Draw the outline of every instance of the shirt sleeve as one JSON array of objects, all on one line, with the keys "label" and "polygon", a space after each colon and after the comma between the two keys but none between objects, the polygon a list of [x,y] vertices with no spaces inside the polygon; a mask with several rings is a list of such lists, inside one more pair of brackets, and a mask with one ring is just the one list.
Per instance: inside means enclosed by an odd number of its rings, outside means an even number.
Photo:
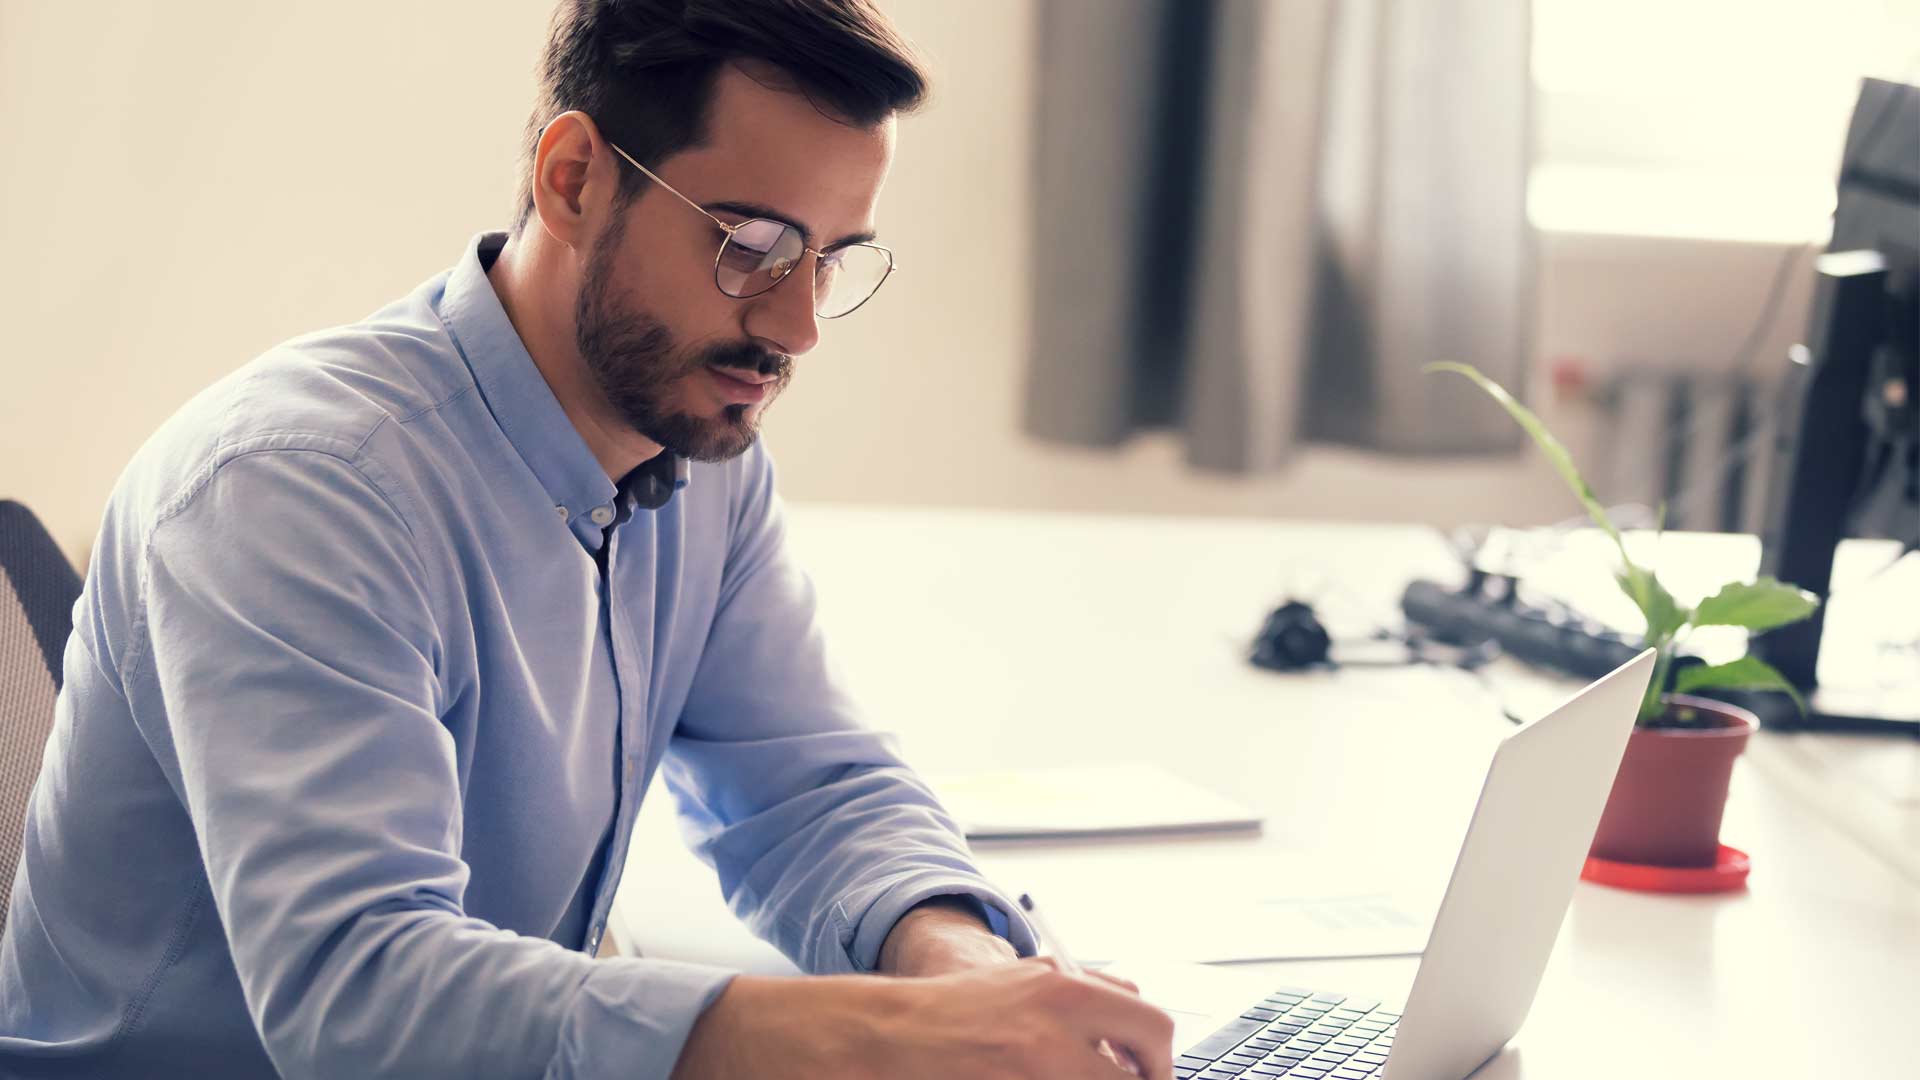
[{"label": "shirt sleeve", "polygon": [[460,857],[463,815],[456,746],[442,723],[432,586],[406,523],[367,463],[323,452],[278,449],[241,454],[225,463],[152,531],[144,564],[145,649],[165,715],[136,718],[158,754],[176,758],[180,785],[251,1018],[277,1071],[286,1078],[503,1076],[666,1080],[696,1017],[725,988],[729,972],[634,958],[599,962],[542,938],[520,936],[463,913],[469,869]]},{"label": "shirt sleeve", "polygon": [[1015,906],[977,871],[955,822],[898,755],[893,737],[867,728],[829,661],[810,582],[789,553],[782,503],[774,489],[774,469],[763,448],[757,448],[742,470],[716,616],[662,769],[695,852],[716,869],[728,904],[750,928],[811,974],[872,971],[887,935],[901,916],[920,902],[941,895],[969,896],[983,905],[992,928],[1025,956],[1036,953],[1035,936]]}]

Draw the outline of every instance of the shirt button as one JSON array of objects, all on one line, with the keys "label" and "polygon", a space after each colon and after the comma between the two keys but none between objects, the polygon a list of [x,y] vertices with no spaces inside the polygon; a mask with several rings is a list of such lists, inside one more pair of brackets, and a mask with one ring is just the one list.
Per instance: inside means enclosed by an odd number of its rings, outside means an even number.
[{"label": "shirt button", "polygon": [[614,519],[614,512],[611,508],[603,505],[593,508],[588,515],[590,519],[595,525],[604,526]]},{"label": "shirt button", "polygon": [[569,511],[565,505],[557,505],[553,508],[560,519],[565,520],[569,518]]}]

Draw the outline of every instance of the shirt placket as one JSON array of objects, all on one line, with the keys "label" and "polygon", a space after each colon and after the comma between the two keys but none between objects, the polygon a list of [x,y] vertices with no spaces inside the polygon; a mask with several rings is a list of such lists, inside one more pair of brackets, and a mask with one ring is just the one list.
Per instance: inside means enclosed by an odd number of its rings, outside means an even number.
[{"label": "shirt placket", "polygon": [[630,496],[621,495],[618,515],[609,506],[595,509],[607,511],[608,524],[604,534],[601,560],[602,594],[613,659],[618,715],[616,742],[615,822],[589,918],[586,951],[591,955],[599,950],[620,879],[626,850],[638,808],[637,763],[645,758],[646,740],[645,720],[651,665],[647,651],[639,647],[626,614],[627,604],[616,593],[624,544],[620,527],[634,514]]}]

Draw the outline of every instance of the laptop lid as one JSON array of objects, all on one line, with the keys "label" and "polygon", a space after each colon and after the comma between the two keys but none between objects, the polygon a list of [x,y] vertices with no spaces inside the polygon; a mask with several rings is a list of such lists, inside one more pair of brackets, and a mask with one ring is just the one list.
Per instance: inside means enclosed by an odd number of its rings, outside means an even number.
[{"label": "laptop lid", "polygon": [[1429,938],[1384,1073],[1384,1080],[1460,1080],[1495,1055],[1517,1031],[1531,1007],[1655,665],[1651,648],[1584,689],[1551,713],[1511,733],[1496,751]]}]

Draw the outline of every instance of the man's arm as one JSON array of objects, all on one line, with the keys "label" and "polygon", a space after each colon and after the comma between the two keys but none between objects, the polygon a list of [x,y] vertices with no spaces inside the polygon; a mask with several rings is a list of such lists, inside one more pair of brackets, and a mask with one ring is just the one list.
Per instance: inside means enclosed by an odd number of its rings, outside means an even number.
[{"label": "man's arm", "polygon": [[440,720],[439,641],[429,599],[436,586],[414,549],[407,522],[355,461],[314,450],[277,449],[243,454],[225,463],[152,532],[141,577],[146,619],[144,655],[131,655],[122,670],[142,687],[135,719],[164,764],[173,764],[252,1021],[279,1074],[298,1077],[666,1077],[696,1016],[725,989],[729,973],[705,967],[629,959],[597,962],[543,939],[517,935],[467,916],[456,746]]},{"label": "man's arm", "polygon": [[[1031,959],[936,977],[903,980],[870,976],[832,976],[794,979],[739,976],[700,1018],[673,1073],[673,1080],[714,1080],[762,1076],[833,1077],[837,1080],[1108,1080],[1172,1080],[1172,1019],[1139,999],[1132,985],[1102,977],[1064,974],[1050,960]],[[1120,1066],[1123,1057],[1138,1069]]]},{"label": "man's arm", "polygon": [[971,1080],[984,1076],[1046,1080],[1126,1080],[1102,1044],[1125,1047],[1153,1080],[1171,1078],[1171,1021],[1124,982],[1062,973],[1048,960],[1009,961],[1036,945],[1028,925],[974,867],[956,824],[882,736],[863,727],[852,703],[829,671],[810,583],[790,559],[770,462],[759,449],[743,468],[720,603],[694,685],[669,750],[665,775],[735,911],[807,971],[913,973],[918,979],[841,973],[793,980],[738,976],[694,1024],[673,1080],[783,1075],[865,1080]]},{"label": "man's arm", "polygon": [[[1034,954],[1033,933],[1011,903],[980,875],[952,818],[895,752],[891,737],[869,729],[830,666],[811,583],[788,551],[783,508],[774,488],[774,467],[760,446],[737,469],[726,567],[712,628],[662,769],[701,856],[716,868],[723,892],[736,914],[806,971],[823,974],[883,971],[882,951],[904,915],[936,897],[968,897],[993,932],[1020,954]],[[953,925],[916,916],[892,955],[923,961],[927,973],[988,952],[977,945],[964,953],[947,948],[968,933]],[[927,932],[930,947],[902,950]],[[991,945],[995,961],[1007,955]]]},{"label": "man's arm", "polygon": [[924,901],[901,917],[887,936],[879,954],[878,971],[887,974],[914,977],[942,975],[1014,960],[1019,956],[1008,940],[994,933],[981,905],[971,897],[943,896]]}]

